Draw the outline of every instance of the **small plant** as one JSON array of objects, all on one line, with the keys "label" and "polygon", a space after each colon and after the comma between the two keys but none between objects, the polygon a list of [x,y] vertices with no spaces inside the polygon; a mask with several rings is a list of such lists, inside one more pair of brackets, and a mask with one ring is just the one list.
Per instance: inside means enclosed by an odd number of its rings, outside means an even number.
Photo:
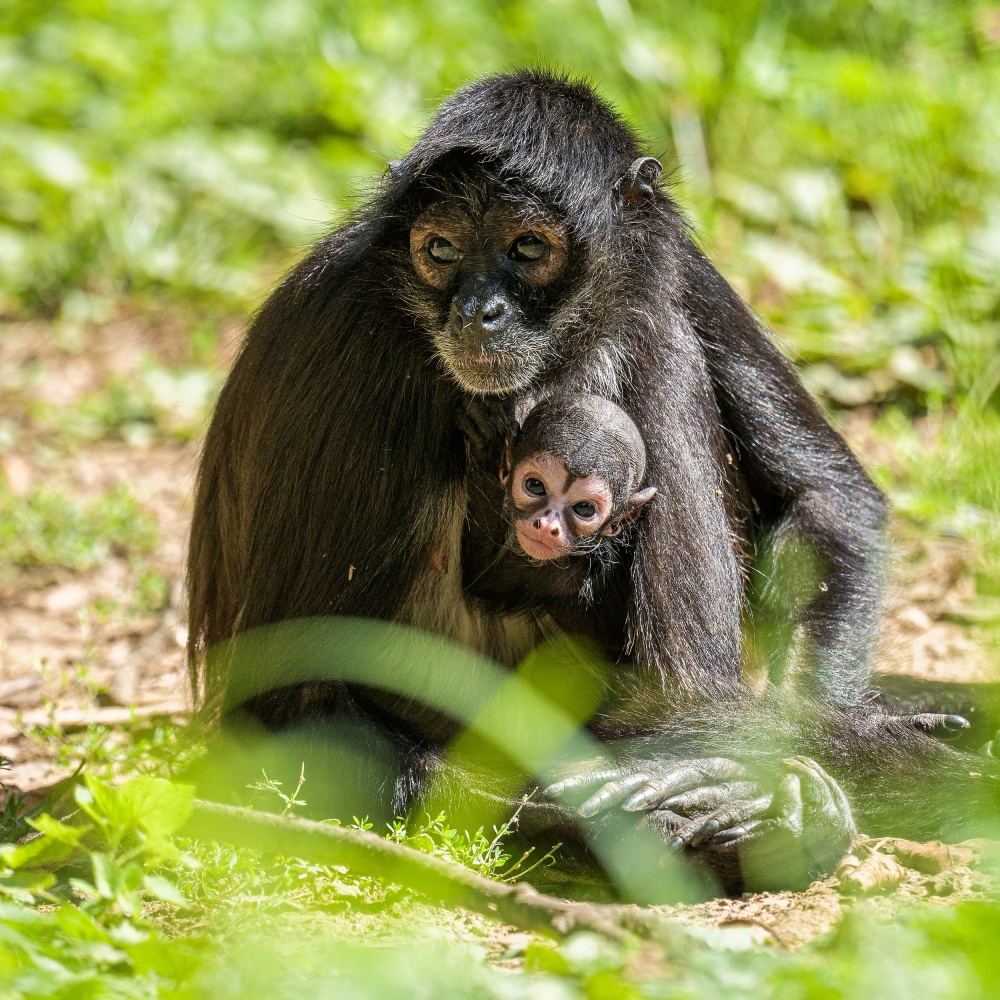
[{"label": "small plant", "polygon": [[555,853],[562,844],[556,844],[530,867],[522,870],[522,866],[535,851],[531,847],[512,865],[507,867],[512,856],[504,852],[503,840],[516,827],[519,814],[528,799],[524,799],[512,817],[498,826],[494,826],[492,839],[481,826],[473,834],[468,831],[461,832],[449,826],[445,812],[435,817],[427,816],[426,821],[411,831],[405,819],[398,818],[390,825],[386,839],[462,864],[481,875],[498,881],[513,881],[524,876],[544,863],[554,864]]},{"label": "small plant", "polygon": [[256,782],[246,786],[249,790],[274,794],[283,802],[282,816],[287,815],[294,810],[306,806],[308,802],[297,798],[305,782],[304,767],[304,762],[302,762],[297,786],[290,796],[282,791],[282,782],[270,778],[262,768],[262,778]]}]

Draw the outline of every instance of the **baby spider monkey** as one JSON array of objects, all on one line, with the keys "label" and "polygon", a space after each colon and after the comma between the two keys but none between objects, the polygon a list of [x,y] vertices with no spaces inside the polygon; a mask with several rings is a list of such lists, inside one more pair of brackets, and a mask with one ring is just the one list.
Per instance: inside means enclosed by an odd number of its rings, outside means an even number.
[{"label": "baby spider monkey", "polygon": [[[463,544],[464,591],[469,596],[538,621],[539,616],[572,634],[591,639],[617,662],[627,641],[623,631],[636,526],[644,507],[657,495],[657,487],[644,485],[647,462],[645,443],[635,423],[621,407],[595,394],[560,392],[537,402],[507,435],[491,466],[487,459],[474,481]],[[438,569],[436,552],[430,563]]]},{"label": "baby spider monkey", "polygon": [[616,404],[591,393],[560,394],[534,406],[513,439],[509,440],[499,478],[506,490],[505,512],[511,531],[510,544],[532,559],[545,562],[598,553],[606,539],[620,538],[625,527],[637,520],[644,505],[656,495],[656,487],[641,487],[646,467],[645,444],[631,418]]}]

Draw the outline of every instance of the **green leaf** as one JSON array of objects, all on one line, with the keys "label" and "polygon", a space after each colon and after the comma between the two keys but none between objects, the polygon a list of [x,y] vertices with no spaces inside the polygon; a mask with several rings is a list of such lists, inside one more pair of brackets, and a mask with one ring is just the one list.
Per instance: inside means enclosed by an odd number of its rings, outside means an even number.
[{"label": "green leaf", "polygon": [[74,847],[67,843],[51,839],[43,835],[19,845],[0,845],[0,858],[7,867],[15,869],[37,866],[64,860],[74,852]]},{"label": "green leaf", "polygon": [[55,882],[55,878],[50,872],[17,872],[11,875],[0,877],[0,894],[22,903],[29,905],[34,902],[34,897],[44,892]]},{"label": "green leaf", "polygon": [[153,875],[146,875],[143,879],[143,886],[150,895],[159,900],[184,908],[188,907],[188,902],[180,890],[164,877]]},{"label": "green leaf", "polygon": [[113,899],[122,885],[122,871],[114,861],[106,854],[99,852],[91,852],[91,858],[94,877],[93,886],[101,897],[107,899]]},{"label": "green leaf", "polygon": [[28,818],[27,823],[41,833],[52,840],[75,847],[83,835],[90,830],[91,826],[79,827],[70,826],[59,821],[47,814],[42,814],[34,818]]},{"label": "green leaf", "polygon": [[123,812],[127,814],[129,825],[139,826],[152,837],[166,837],[176,832],[191,815],[195,789],[192,785],[175,784],[163,779],[145,776],[128,781],[117,790]]},{"label": "green leaf", "polygon": [[74,799],[83,811],[96,823],[107,831],[109,827],[119,829],[123,826],[120,808],[116,790],[90,774],[84,774],[85,784],[77,785],[74,789]]}]

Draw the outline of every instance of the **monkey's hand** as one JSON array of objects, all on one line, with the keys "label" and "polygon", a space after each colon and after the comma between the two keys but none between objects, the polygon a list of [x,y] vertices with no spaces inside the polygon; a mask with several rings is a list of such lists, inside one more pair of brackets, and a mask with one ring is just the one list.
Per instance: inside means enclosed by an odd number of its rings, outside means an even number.
[{"label": "monkey's hand", "polygon": [[630,770],[613,769],[577,774],[545,789],[545,797],[561,797],[603,785],[576,810],[587,819],[617,805],[630,812],[646,812],[646,824],[659,830],[672,847],[697,849],[706,854],[740,852],[741,859],[752,856],[754,882],[762,886],[782,884],[787,878],[790,856],[801,856],[805,881],[833,868],[852,842],[857,830],[848,800],[839,786],[815,761],[803,756],[782,760],[783,773],[774,792],[767,792],[763,778],[752,776],[745,766],[726,758],[691,759],[672,762],[647,762]]},{"label": "monkey's hand", "polygon": [[[542,794],[546,799],[586,799],[576,808],[580,816],[590,819],[619,804],[627,812],[645,812],[660,806],[673,797],[695,790],[719,797],[716,805],[733,796],[757,795],[758,791],[745,767],[735,761],[720,757],[671,761],[643,761],[628,767],[612,767],[587,771],[570,776],[545,788]],[[592,794],[587,794],[596,786],[601,786]]]}]

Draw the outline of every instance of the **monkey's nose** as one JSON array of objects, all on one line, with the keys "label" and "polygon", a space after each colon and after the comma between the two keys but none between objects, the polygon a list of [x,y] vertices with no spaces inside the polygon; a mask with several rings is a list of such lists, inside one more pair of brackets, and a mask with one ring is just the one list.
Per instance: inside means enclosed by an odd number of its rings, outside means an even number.
[{"label": "monkey's nose", "polygon": [[547,513],[547,514],[537,518],[533,522],[533,526],[536,531],[542,531],[547,529],[552,537],[557,538],[560,536],[561,532],[560,524],[558,519]]},{"label": "monkey's nose", "polygon": [[494,296],[484,301],[477,298],[453,302],[451,309],[451,324],[456,335],[469,342],[471,347],[479,347],[487,338],[499,332],[506,326],[508,315],[508,306],[502,297]]},{"label": "monkey's nose", "polygon": [[507,313],[507,307],[502,299],[493,299],[485,304],[476,317],[482,329],[487,333],[493,333],[502,327]]}]

